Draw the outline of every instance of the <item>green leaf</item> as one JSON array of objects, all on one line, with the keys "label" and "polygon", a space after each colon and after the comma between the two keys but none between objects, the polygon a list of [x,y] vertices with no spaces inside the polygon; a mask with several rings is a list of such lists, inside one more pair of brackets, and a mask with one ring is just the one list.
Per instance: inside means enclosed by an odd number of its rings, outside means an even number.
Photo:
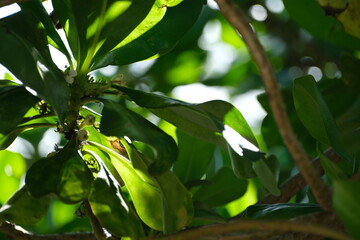
[{"label": "green leaf", "polygon": [[71,57],[65,45],[55,27],[50,17],[49,16],[40,0],[31,0],[33,1],[29,1],[18,3],[22,10],[29,10],[33,12],[36,17],[40,20],[44,27],[48,36],[54,41],[55,45],[55,47],[59,50],[64,54],[65,54],[70,64],[71,60]]},{"label": "green leaf", "polygon": [[91,190],[93,179],[92,174],[86,164],[77,151],[76,139],[73,139],[59,152],[52,156],[40,160],[34,163],[27,172],[25,180],[27,188],[28,188],[33,197],[41,197],[51,193],[53,193],[62,201],[66,203],[77,203],[87,198]]},{"label": "green leaf", "polygon": [[319,152],[320,160],[321,164],[325,171],[327,176],[332,180],[343,180],[348,179],[348,177],[345,171],[343,171],[341,167],[336,163],[332,161],[325,155],[320,151]]},{"label": "green leaf", "polygon": [[[334,17],[330,16],[326,16],[325,12],[321,8],[317,2],[312,0],[296,1],[288,0],[284,0],[283,2],[286,9],[292,19],[299,25],[305,29],[314,36],[320,39],[346,48],[358,50],[360,49],[360,41],[354,37],[345,32],[343,27]],[[304,17],[304,12],[306,15],[312,17]]]},{"label": "green leaf", "polygon": [[8,221],[17,224],[21,224],[32,225],[38,222],[46,213],[50,203],[50,198],[48,197],[36,198],[32,197],[26,187],[24,186],[16,192],[14,194],[0,209],[0,221]]},{"label": "green leaf", "polygon": [[352,159],[348,156],[340,139],[340,135],[335,122],[328,107],[321,94],[316,82],[312,76],[308,75],[295,80],[293,90],[295,108],[299,118],[310,134],[314,138],[321,143],[327,146],[331,146],[341,156],[349,161]]},{"label": "green leaf", "polygon": [[9,147],[18,136],[19,135],[23,132],[23,129],[21,128],[15,128],[14,130],[9,133],[5,135],[0,133],[0,150],[3,150]]},{"label": "green leaf", "polygon": [[[143,60],[166,53],[174,47],[182,36],[187,32],[196,21],[202,9],[203,1],[199,0],[186,0],[175,7],[167,9],[164,18],[153,27],[147,31],[141,31],[141,35],[132,41],[124,45],[122,43],[119,48],[115,48],[111,50],[104,51],[96,56],[94,60],[95,64],[92,69],[100,68],[109,65],[123,65]],[[181,1],[161,1],[160,8],[164,9],[163,5],[175,5]],[[187,18],[183,18],[185,14]]]},{"label": "green leaf", "polygon": [[298,217],[304,215],[308,214],[322,211],[320,207],[316,204],[304,203],[280,203],[276,204],[258,204],[250,206],[243,212],[243,218],[260,219],[289,219]]},{"label": "green leaf", "polygon": [[[98,54],[101,56],[111,50],[119,44],[139,26],[149,14],[151,9],[158,10],[154,8],[158,3],[154,0],[147,1],[137,0],[126,1],[104,0],[79,1],[69,0],[53,0],[54,9],[66,33],[72,51],[80,69],[80,74],[87,74],[91,66],[94,56]],[[152,26],[158,21],[158,14],[162,14],[161,11],[156,11],[156,14],[150,14],[149,19],[146,24],[142,26],[142,31],[145,31]]]},{"label": "green leaf", "polygon": [[264,159],[261,159],[261,160],[254,162],[254,170],[259,178],[259,179],[262,184],[271,194],[275,196],[279,196],[281,193],[279,188],[278,187],[277,177],[273,171],[269,166],[267,162],[266,163]]},{"label": "green leaf", "polygon": [[0,132],[3,136],[11,133],[17,126],[17,125],[21,123],[26,112],[40,100],[35,97],[27,91],[24,87],[18,86],[6,86],[4,87],[0,87],[0,103],[1,101],[0,110]]},{"label": "green leaf", "polygon": [[246,191],[248,182],[245,180],[237,178],[233,173],[231,169],[227,167],[223,167],[217,172],[215,176],[210,179],[209,178],[210,184],[202,185],[197,192],[193,196],[194,201],[199,201],[204,203],[210,207],[214,207],[223,205],[237,199],[243,195]]},{"label": "green leaf", "polygon": [[253,168],[253,162],[248,159],[241,156],[236,152],[228,145],[228,150],[230,157],[232,168],[234,173],[236,177],[241,178],[252,178],[257,176]]},{"label": "green leaf", "polygon": [[343,181],[339,180],[333,182],[334,190],[333,201],[334,207],[341,220],[342,220],[346,228],[352,236],[356,239],[360,239],[360,217],[359,219],[360,211],[360,207],[359,203],[360,199],[360,182],[356,182],[348,180],[349,181]]},{"label": "green leaf", "polygon": [[69,97],[69,89],[62,73],[52,61],[47,44],[46,39],[38,20],[30,13],[26,11],[22,11],[6,18],[2,19],[0,26],[0,36],[3,44],[0,45],[0,63],[3,65],[28,87],[35,91],[33,94],[47,101],[51,104],[59,118],[61,124],[63,123],[67,109],[67,104]]},{"label": "green leaf", "polygon": [[149,175],[144,174],[142,171],[136,171],[129,159],[126,158],[112,149],[109,142],[106,146],[95,142],[88,142],[92,145],[98,148],[103,151],[107,154],[112,164],[122,178],[134,204],[137,213],[143,222],[151,228],[159,231],[163,230],[162,213],[162,204],[161,193],[159,187],[153,178]]},{"label": "green leaf", "polygon": [[[136,90],[117,86],[113,87],[125,93],[140,106],[147,108],[159,117],[169,122],[192,136],[220,146],[226,149],[230,146],[229,150],[235,164],[233,164],[234,170],[238,177],[248,178],[255,176],[251,169],[252,161],[258,160],[264,154],[259,152],[256,146],[257,142],[248,124],[240,112],[234,106],[227,102],[218,100],[211,101],[199,104],[192,104],[151,93],[147,93]],[[245,169],[237,168],[244,166]]]},{"label": "green leaf", "polygon": [[147,108],[160,117],[178,127],[191,135],[219,145],[224,146],[224,140],[219,136],[225,129],[225,125],[227,125],[238,133],[251,143],[256,145],[257,143],[255,138],[248,124],[240,112],[231,104],[225,101],[217,100],[207,102],[199,104],[192,104],[155,94],[118,86],[113,86],[128,95],[139,106]]},{"label": "green leaf", "polygon": [[101,132],[109,136],[128,137],[133,141],[139,141],[151,145],[156,151],[156,158],[153,163],[150,164],[149,171],[153,174],[159,174],[170,168],[170,167],[176,159],[178,151],[175,141],[168,135],[159,128],[144,118],[122,106],[123,105],[107,100],[103,100],[104,106],[103,113],[102,111],[103,116],[101,120]]},{"label": "green leaf", "polygon": [[144,237],[144,232],[141,223],[132,207],[123,196],[119,190],[120,186],[117,184],[109,173],[104,164],[102,164],[97,178],[94,182],[93,191],[89,198],[89,203],[94,214],[102,226],[112,234],[118,236],[128,236],[134,238],[139,238]]},{"label": "green leaf", "polygon": [[204,141],[196,139],[190,136],[177,128],[176,134],[177,132],[178,145],[179,151],[179,155],[175,163],[174,168],[175,173],[183,183],[187,183],[194,180],[201,179],[206,172],[212,159],[214,154],[215,146]]},{"label": "green leaf", "polygon": [[108,147],[93,142],[89,142],[108,154],[113,165],[119,173],[125,184],[133,202],[136,210],[140,218],[149,226],[154,229],[168,233],[174,232],[179,230],[190,223],[192,218],[193,212],[192,202],[189,194],[186,189],[172,172],[168,171],[155,178],[151,176],[147,170],[150,160],[137,151],[124,140],[120,141],[130,157],[128,159]]},{"label": "green leaf", "polygon": [[131,146],[123,139],[122,143],[126,149],[129,155],[131,161],[138,174],[140,174],[140,171],[144,179],[146,178],[148,182],[152,182],[157,184],[161,193],[163,221],[163,232],[167,234],[175,232],[190,224],[193,216],[193,207],[191,198],[189,193],[187,190],[174,173],[169,170],[158,176],[153,179],[148,178],[152,178],[147,171],[147,167],[150,162],[146,157]]}]

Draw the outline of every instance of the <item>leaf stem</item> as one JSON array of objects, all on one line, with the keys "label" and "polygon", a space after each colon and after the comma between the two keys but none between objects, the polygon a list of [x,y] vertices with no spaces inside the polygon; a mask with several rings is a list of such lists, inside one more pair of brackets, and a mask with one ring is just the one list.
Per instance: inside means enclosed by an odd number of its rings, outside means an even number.
[{"label": "leaf stem", "polygon": [[331,197],[331,193],[327,185],[323,181],[318,173],[313,168],[311,162],[299,141],[297,139],[291,125],[286,113],[283,101],[276,78],[275,73],[267,56],[255,33],[241,10],[230,0],[215,0],[217,3],[223,16],[227,19],[232,26],[235,27],[248,47],[250,54],[258,67],[263,80],[275,121],[285,144],[289,150],[295,162],[320,206],[325,210],[332,210]]}]

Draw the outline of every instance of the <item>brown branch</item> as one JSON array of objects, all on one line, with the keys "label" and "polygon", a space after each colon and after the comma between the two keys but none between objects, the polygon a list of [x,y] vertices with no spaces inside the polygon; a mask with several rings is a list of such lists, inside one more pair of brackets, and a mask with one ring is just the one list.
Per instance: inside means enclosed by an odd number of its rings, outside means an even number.
[{"label": "brown branch", "polygon": [[227,19],[232,26],[235,27],[248,47],[250,54],[258,67],[263,80],[275,121],[282,137],[297,166],[307,182],[320,206],[325,210],[332,210],[331,197],[331,192],[327,186],[313,168],[307,155],[300,143],[297,139],[286,114],[281,94],[277,82],[274,71],[266,54],[257,37],[243,13],[231,0],[215,0],[217,3],[223,16]]},{"label": "brown branch", "polygon": [[204,239],[208,236],[220,236],[219,240],[223,234],[229,233],[233,233],[243,231],[275,231],[279,233],[294,232],[303,233],[307,233],[312,235],[316,235],[329,238],[341,240],[351,240],[352,238],[340,232],[335,231],[326,227],[317,224],[306,222],[295,222],[272,220],[236,220],[236,221],[219,224],[209,225],[190,229],[186,230],[170,235],[165,236],[148,238],[148,240],[183,240]]},{"label": "brown branch", "polygon": [[3,222],[1,223],[0,224],[0,231],[11,239],[22,240],[76,240],[97,240],[94,234],[92,233],[69,233],[63,234],[41,235],[36,235],[27,231],[16,225],[12,224],[8,222]]},{"label": "brown branch", "polygon": [[[265,204],[284,203],[288,202],[291,198],[293,196],[306,186],[306,182],[302,174],[298,173],[289,179],[280,186],[281,192],[280,196],[275,196],[270,194],[268,195],[258,202],[258,204]],[[315,171],[321,176],[325,173],[321,165],[319,156],[312,161],[312,166],[314,170]],[[334,162],[338,162],[342,160],[331,148],[324,153],[328,158]]]},{"label": "brown branch", "polygon": [[2,7],[16,3],[20,3],[28,1],[31,1],[29,0],[0,0],[0,8]]}]

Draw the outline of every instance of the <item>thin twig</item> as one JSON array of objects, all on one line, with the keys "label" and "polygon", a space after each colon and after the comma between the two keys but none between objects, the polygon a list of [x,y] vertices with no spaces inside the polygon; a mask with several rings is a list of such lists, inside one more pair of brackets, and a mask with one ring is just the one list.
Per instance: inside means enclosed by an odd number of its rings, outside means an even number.
[{"label": "thin twig", "polygon": [[317,235],[334,239],[341,240],[351,240],[352,238],[340,232],[335,231],[326,227],[311,223],[299,222],[280,221],[268,220],[237,220],[235,221],[221,224],[209,225],[191,229],[186,230],[170,235],[158,237],[150,238],[147,240],[185,240],[200,239],[207,236],[221,235],[227,233],[237,232],[244,231],[276,231],[282,233],[291,232],[308,233],[313,235]]},{"label": "thin twig", "polygon": [[230,0],[215,0],[217,3],[223,16],[228,20],[233,27],[235,27],[248,47],[250,54],[257,65],[261,74],[268,97],[271,108],[276,122],[282,137],[301,173],[308,184],[320,206],[325,210],[332,210],[331,197],[331,193],[327,186],[313,169],[310,161],[306,153],[300,143],[297,139],[291,126],[285,110],[283,100],[277,82],[274,71],[268,58],[263,48],[246,18],[241,10]]}]

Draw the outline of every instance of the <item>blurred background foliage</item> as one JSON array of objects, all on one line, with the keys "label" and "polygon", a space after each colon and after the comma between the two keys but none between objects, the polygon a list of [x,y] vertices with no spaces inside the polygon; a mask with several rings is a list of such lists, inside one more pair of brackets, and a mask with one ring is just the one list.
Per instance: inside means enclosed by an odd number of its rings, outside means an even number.
[{"label": "blurred background foliage", "polygon": [[[159,58],[119,67],[111,66],[92,73],[95,77],[121,81],[130,87],[151,91],[161,92],[172,97],[191,102],[202,102],[213,99],[222,99],[231,102],[241,111],[252,127],[260,143],[262,150],[274,155],[279,162],[273,166],[281,183],[297,171],[281,139],[271,115],[258,70],[249,55],[245,45],[234,29],[228,24],[220,14],[212,0],[208,0],[198,21],[171,52]],[[288,0],[235,0],[248,16],[275,69],[289,115],[295,130],[309,155],[316,157],[316,142],[307,132],[296,116],[294,109],[291,87],[294,79],[309,74],[314,76],[332,113],[336,120],[348,149],[360,157],[359,141],[360,111],[360,40],[346,33],[341,24],[333,16],[327,16],[315,0],[294,1]],[[47,130],[39,128],[24,133],[6,150],[0,152],[0,206],[23,184],[25,171],[37,158],[45,156],[64,141],[54,129]],[[196,181],[196,167],[209,169],[205,175],[209,178],[218,178],[220,165],[231,166],[229,156],[219,148],[190,136],[144,110],[133,105],[133,110],[146,116],[176,139],[180,150],[178,162],[186,161],[193,166],[193,173],[186,173],[181,168],[181,164],[175,164],[174,171],[191,191],[202,185]],[[249,180],[247,185],[224,201],[217,202],[214,198],[209,206],[198,206],[193,225],[222,221],[222,219],[236,215],[265,195],[266,192],[256,180]],[[48,233],[74,231],[91,231],[87,218],[81,218],[82,210],[80,205],[66,205],[57,200],[52,200],[48,213],[37,225],[27,228],[33,232]],[[305,189],[290,201],[296,202],[312,201],[311,194]],[[230,168],[221,170],[229,172],[228,176],[232,176]],[[194,199],[205,198],[195,194]],[[5,239],[0,232],[0,239]]]}]

